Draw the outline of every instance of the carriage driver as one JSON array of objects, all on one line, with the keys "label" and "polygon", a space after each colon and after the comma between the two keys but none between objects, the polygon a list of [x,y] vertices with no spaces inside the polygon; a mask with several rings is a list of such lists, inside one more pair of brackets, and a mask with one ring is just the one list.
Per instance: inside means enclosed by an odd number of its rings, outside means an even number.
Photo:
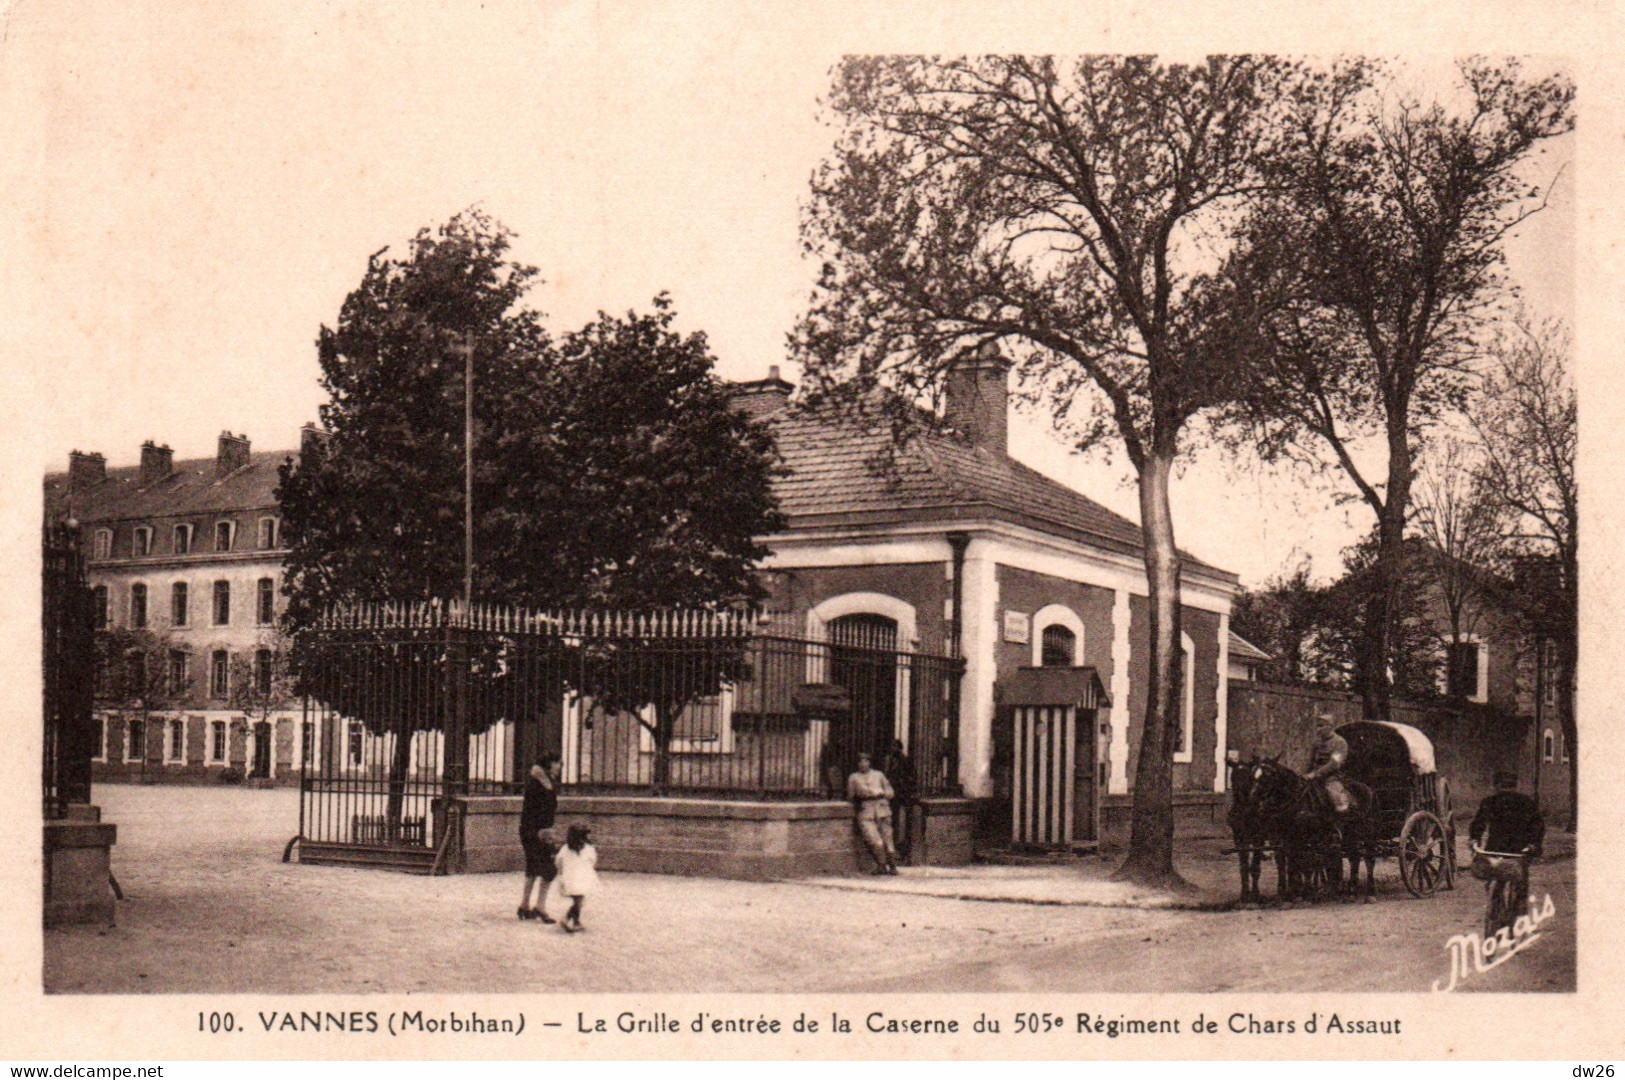
[{"label": "carriage driver", "polygon": [[1346,814],[1350,807],[1349,793],[1338,775],[1348,758],[1349,750],[1348,742],[1335,732],[1335,720],[1330,714],[1322,714],[1316,717],[1316,741],[1311,752],[1306,780],[1319,781],[1335,813]]}]

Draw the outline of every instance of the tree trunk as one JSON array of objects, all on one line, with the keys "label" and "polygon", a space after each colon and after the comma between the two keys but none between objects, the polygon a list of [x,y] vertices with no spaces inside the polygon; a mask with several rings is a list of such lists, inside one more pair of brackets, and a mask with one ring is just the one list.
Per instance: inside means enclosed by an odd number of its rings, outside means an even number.
[{"label": "tree trunk", "polygon": [[1395,600],[1404,576],[1404,533],[1409,501],[1412,465],[1408,439],[1402,424],[1388,433],[1389,463],[1386,491],[1378,523],[1378,550],[1363,611],[1355,658],[1355,678],[1365,720],[1389,720],[1391,687],[1389,668],[1392,660]]},{"label": "tree trunk", "polygon": [[1578,653],[1577,566],[1571,561],[1565,568],[1563,624],[1558,635],[1558,710],[1568,757],[1570,790],[1567,830],[1572,833],[1578,830],[1578,754],[1576,712],[1576,690]]},{"label": "tree trunk", "polygon": [[[1190,888],[1173,867],[1174,828],[1172,750],[1181,719],[1180,696],[1177,691],[1180,632],[1180,568],[1174,536],[1169,497],[1173,452],[1151,452],[1140,470],[1139,487],[1145,564],[1149,594],[1150,628],[1149,683],[1146,712],[1135,770],[1129,852],[1114,878],[1159,887]],[[1113,708],[1128,708],[1128,701],[1114,702]]]},{"label": "tree trunk", "polygon": [[657,726],[652,734],[655,747],[655,755],[653,765],[653,788],[656,795],[664,795],[670,787],[672,727],[677,710],[665,703],[657,703],[654,707]]},{"label": "tree trunk", "polygon": [[396,731],[388,781],[385,835],[387,841],[393,842],[401,839],[404,799],[414,733],[404,728]]}]

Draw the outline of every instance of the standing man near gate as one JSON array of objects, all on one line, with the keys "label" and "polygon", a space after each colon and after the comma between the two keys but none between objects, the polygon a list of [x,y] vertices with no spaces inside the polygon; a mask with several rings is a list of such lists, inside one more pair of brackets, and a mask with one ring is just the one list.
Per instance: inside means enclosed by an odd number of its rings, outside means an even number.
[{"label": "standing man near gate", "polygon": [[893,840],[891,801],[896,794],[885,774],[872,768],[870,754],[862,753],[857,758],[857,770],[848,777],[847,796],[854,806],[857,827],[877,864],[876,874],[897,874],[896,853]]}]

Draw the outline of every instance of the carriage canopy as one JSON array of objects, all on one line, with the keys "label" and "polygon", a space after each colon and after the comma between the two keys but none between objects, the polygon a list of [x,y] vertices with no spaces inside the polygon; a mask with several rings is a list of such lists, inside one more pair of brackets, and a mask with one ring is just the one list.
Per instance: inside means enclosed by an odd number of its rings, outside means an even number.
[{"label": "carriage canopy", "polygon": [[1350,753],[1346,769],[1356,776],[1376,770],[1412,770],[1419,775],[1429,775],[1437,772],[1434,748],[1428,737],[1417,728],[1399,723],[1383,721],[1358,721],[1339,726],[1338,733],[1349,743]]}]

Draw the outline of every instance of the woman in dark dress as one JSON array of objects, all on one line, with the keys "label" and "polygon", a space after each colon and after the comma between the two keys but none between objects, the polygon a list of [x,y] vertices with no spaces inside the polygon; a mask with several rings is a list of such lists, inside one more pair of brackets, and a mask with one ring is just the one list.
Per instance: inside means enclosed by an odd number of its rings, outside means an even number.
[{"label": "woman in dark dress", "polygon": [[[558,849],[552,835],[558,799],[558,785],[562,770],[559,754],[549,751],[541,754],[529,773],[525,784],[520,822],[520,839],[526,862],[526,878],[518,913],[520,920],[538,919],[546,923],[554,922],[543,909],[546,890],[556,873],[555,858]],[[536,888],[536,906],[531,906],[530,896]]]}]

